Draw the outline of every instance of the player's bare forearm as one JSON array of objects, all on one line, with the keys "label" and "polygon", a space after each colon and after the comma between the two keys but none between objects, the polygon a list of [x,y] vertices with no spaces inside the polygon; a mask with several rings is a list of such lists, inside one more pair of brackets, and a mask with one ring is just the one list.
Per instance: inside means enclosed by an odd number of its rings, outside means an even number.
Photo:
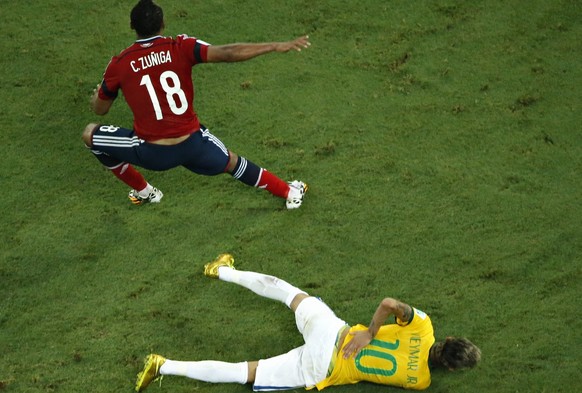
[{"label": "player's bare forearm", "polygon": [[407,304],[400,302],[398,302],[397,309],[395,312],[397,316],[401,321],[408,322],[410,321],[413,312],[412,307]]},{"label": "player's bare forearm", "polygon": [[100,86],[98,84],[94,90],[90,100],[90,104],[91,108],[95,114],[99,115],[103,115],[107,114],[114,100],[102,100],[99,96],[99,90]]},{"label": "player's bare forearm", "polygon": [[391,298],[385,298],[380,303],[376,310],[368,327],[368,329],[351,332],[350,335],[353,336],[350,342],[344,347],[343,354],[344,359],[352,356],[356,356],[361,350],[373,340],[381,326],[385,323],[388,317],[393,314],[402,320],[408,321],[411,310],[410,306]]},{"label": "player's bare forearm", "polygon": [[382,325],[384,325],[388,317],[393,314],[402,321],[409,322],[412,311],[412,308],[408,305],[392,298],[386,298],[381,301],[376,310],[368,327],[368,332],[371,338],[375,337]]},{"label": "player's bare forearm", "polygon": [[264,54],[272,52],[275,50],[275,43],[264,43],[260,44],[234,44],[222,45],[218,47],[210,47],[208,53],[208,62],[236,62],[245,61]]},{"label": "player's bare forearm", "polygon": [[284,53],[293,50],[299,51],[310,46],[310,42],[308,40],[308,36],[303,36],[291,41],[263,43],[240,43],[215,46],[210,46],[208,50],[207,62],[237,62],[249,60],[255,57],[269,53],[274,52]]},{"label": "player's bare forearm", "polygon": [[399,302],[390,298],[386,298],[382,300],[374,314],[368,328],[368,330],[371,334],[373,338],[377,333],[380,328],[386,321],[389,315],[393,314],[396,310]]},{"label": "player's bare forearm", "polygon": [[409,322],[412,315],[412,307],[407,304],[397,300],[390,298],[384,298],[380,304],[374,316],[373,320],[378,323],[379,321],[378,330],[380,325],[384,323],[388,316],[393,314],[400,320],[404,322]]}]

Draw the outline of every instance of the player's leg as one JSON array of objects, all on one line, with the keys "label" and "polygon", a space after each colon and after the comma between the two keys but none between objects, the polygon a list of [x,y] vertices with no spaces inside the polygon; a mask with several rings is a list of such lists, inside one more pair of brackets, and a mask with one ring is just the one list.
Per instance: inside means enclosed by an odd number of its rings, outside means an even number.
[{"label": "player's leg", "polygon": [[[167,359],[160,369],[160,375],[175,375],[212,383],[236,383],[243,384],[253,382],[256,371],[256,364],[259,362],[245,362],[233,363],[213,360],[193,361],[179,361]],[[254,370],[251,376],[251,369]]]},{"label": "player's leg", "polygon": [[[160,191],[147,182],[141,173],[135,169],[132,165],[117,157],[109,153],[102,151],[105,144],[116,145],[114,144],[122,145],[120,141],[130,138],[124,135],[118,136],[117,134],[121,132],[127,133],[127,130],[118,127],[108,126],[104,126],[94,123],[90,123],[85,128],[82,135],[82,138],[86,146],[91,149],[94,156],[120,180],[132,188],[129,195],[130,200],[135,204],[141,204],[145,202],[150,202],[155,203],[160,201],[163,195]],[[93,142],[95,134],[100,134],[98,143]],[[131,148],[124,149],[131,153]]]},{"label": "player's leg", "polygon": [[[325,375],[329,360],[333,351],[335,341],[341,329],[346,327],[346,322],[336,316],[334,312],[321,299],[310,296],[300,289],[276,277],[255,272],[235,270],[234,265],[234,258],[229,254],[223,254],[205,266],[204,275],[240,285],[261,296],[285,303],[294,313],[298,331],[302,334],[306,344],[301,356],[312,358],[307,363],[312,365],[313,377],[309,384],[316,382]],[[322,352],[325,356],[321,357]]]},{"label": "player's leg", "polygon": [[167,359],[160,355],[154,354],[150,354],[146,358],[143,370],[137,375],[136,386],[136,391],[140,392],[149,386],[150,383],[165,375],[183,376],[188,378],[211,383],[235,383],[242,384],[254,382],[258,361],[233,363],[212,360],[192,361],[180,361]]},{"label": "player's leg", "polygon": [[144,368],[137,376],[135,390],[142,393],[151,383],[166,375],[180,376],[211,383],[223,383],[254,384],[254,390],[286,390],[306,386],[304,372],[300,366],[304,348],[300,347],[292,350],[285,354],[263,360],[234,363],[210,360],[194,361],[180,361],[167,359],[158,354],[151,354],[146,357]]},{"label": "player's leg", "polygon": [[181,376],[210,383],[224,383],[253,384],[254,391],[267,390],[287,390],[295,388],[302,388],[306,386],[305,376],[306,371],[301,368],[301,359],[304,354],[304,346],[292,350],[285,354],[262,360],[236,363],[206,360],[200,361],[179,361],[166,359],[158,355],[148,355],[143,371],[139,373],[136,383],[136,391],[141,392],[153,381],[165,375]]},{"label": "player's leg", "polygon": [[225,172],[230,174],[236,179],[247,185],[252,187],[265,189],[275,196],[286,199],[290,190],[289,184],[265,169],[258,166],[254,163],[246,158],[242,157],[231,151],[229,151],[229,162]]},{"label": "player's leg", "polygon": [[324,380],[331,367],[330,360],[334,359],[338,349],[336,343],[344,330],[349,328],[344,321],[337,317],[333,311],[320,299],[315,297],[309,297],[301,301],[295,311],[295,320],[298,331],[302,334],[305,343],[302,355],[302,364],[309,365],[305,377],[308,386],[314,385]]},{"label": "player's leg", "polygon": [[306,292],[276,277],[256,272],[235,270],[234,267],[234,258],[229,254],[222,254],[212,262],[205,265],[204,274],[211,278],[217,278],[223,281],[237,284],[246,288],[261,296],[281,302],[287,305],[294,312],[302,301],[309,296]]},{"label": "player's leg", "polygon": [[195,134],[191,141],[193,154],[190,162],[183,164],[186,168],[196,173],[206,175],[216,175],[222,173],[229,173],[236,179],[247,185],[257,188],[265,189],[276,196],[287,200],[286,206],[290,209],[299,207],[308,188],[303,182],[295,181],[288,183],[265,169],[227,149],[225,145],[205,127],[201,126],[200,132]]},{"label": "player's leg", "polygon": [[249,368],[247,362],[232,363],[212,360],[194,361],[177,361],[168,359],[160,368],[160,375],[168,375],[183,376],[188,378],[211,383],[235,383],[244,384],[248,382],[249,378],[248,372]]},{"label": "player's leg", "polygon": [[300,181],[295,180],[288,183],[284,181],[277,176],[265,169],[258,166],[246,158],[242,157],[229,150],[230,156],[229,163],[225,171],[231,174],[234,178],[250,186],[258,188],[265,189],[275,196],[286,199],[286,205],[288,209],[298,208],[302,203],[304,195],[308,188],[306,184]]}]

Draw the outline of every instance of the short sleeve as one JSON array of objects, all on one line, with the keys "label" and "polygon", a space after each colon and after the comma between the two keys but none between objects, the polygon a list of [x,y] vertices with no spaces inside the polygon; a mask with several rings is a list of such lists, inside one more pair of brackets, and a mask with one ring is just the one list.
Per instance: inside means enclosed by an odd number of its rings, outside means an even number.
[{"label": "short sleeve", "polygon": [[210,44],[194,37],[190,37],[184,34],[177,36],[176,40],[187,57],[191,59],[193,65],[207,62],[207,51]]},{"label": "short sleeve", "polygon": [[117,98],[120,86],[118,77],[115,69],[116,59],[112,58],[105,71],[104,75],[103,80],[99,89],[98,94],[99,98],[105,100],[109,100]]},{"label": "short sleeve", "polygon": [[414,322],[422,321],[426,319],[427,318],[427,314],[422,311],[412,307],[412,311],[413,311],[412,315],[409,321],[403,321],[396,317],[396,321],[398,325],[403,326],[411,325]]}]

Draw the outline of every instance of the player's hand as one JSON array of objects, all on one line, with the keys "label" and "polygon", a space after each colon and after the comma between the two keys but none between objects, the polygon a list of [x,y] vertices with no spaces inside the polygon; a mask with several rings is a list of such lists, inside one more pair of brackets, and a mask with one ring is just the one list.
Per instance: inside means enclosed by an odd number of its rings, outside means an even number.
[{"label": "player's hand", "polygon": [[93,108],[94,105],[96,100],[98,97],[98,93],[100,86],[100,84],[97,84],[95,90],[94,88],[91,96],[90,101],[91,108]]},{"label": "player's hand", "polygon": [[309,41],[309,36],[306,35],[287,42],[281,42],[277,43],[276,50],[278,52],[287,52],[291,50],[302,51],[300,50],[308,48],[311,44]]},{"label": "player's hand", "polygon": [[357,356],[361,350],[371,342],[373,338],[371,333],[367,329],[348,333],[353,337],[351,341],[344,347],[343,352],[343,356],[345,360],[353,356]]}]

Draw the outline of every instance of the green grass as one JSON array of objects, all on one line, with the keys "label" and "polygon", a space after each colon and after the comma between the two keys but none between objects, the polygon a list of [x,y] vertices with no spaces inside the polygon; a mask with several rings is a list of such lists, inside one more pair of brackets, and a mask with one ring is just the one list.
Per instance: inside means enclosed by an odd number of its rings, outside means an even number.
[{"label": "green grass", "polygon": [[[147,178],[166,193],[162,204],[135,208],[126,201],[127,188],[104,170],[80,142],[82,127],[98,118],[89,112],[88,99],[110,58],[133,41],[127,17],[134,2],[50,0],[30,3],[7,0],[1,2],[0,136],[2,203],[0,230],[0,392],[130,391],[143,357],[152,350],[182,360],[209,359],[236,361],[276,355],[302,343],[289,311],[238,287],[202,277],[201,266],[221,252],[233,252],[241,268],[274,274],[323,298],[349,323],[368,323],[381,297],[395,296],[431,314],[437,336],[466,335],[482,348],[484,361],[474,370],[452,374],[434,372],[432,392],[570,392],[579,387],[582,337],[579,308],[582,256],[582,116],[581,5],[576,1],[352,1],[224,2],[163,1],[169,34],[189,33],[212,43],[285,40],[308,32],[313,46],[304,52],[260,57],[246,63],[195,67],[196,107],[203,122],[232,149],[286,179],[301,178],[312,185],[304,206],[296,211],[285,211],[281,200],[246,187],[226,176],[205,179],[181,168],[161,173],[143,171]],[[249,392],[249,386],[214,385],[169,376],[157,392]],[[103,121],[130,127],[131,114],[121,99]],[[329,388],[338,393],[381,392],[387,388],[368,385]]]}]

